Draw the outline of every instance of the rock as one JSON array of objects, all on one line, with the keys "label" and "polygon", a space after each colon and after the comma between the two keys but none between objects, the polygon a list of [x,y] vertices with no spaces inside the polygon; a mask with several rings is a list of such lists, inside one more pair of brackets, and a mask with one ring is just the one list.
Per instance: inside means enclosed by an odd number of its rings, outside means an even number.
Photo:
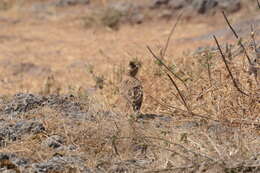
[{"label": "rock", "polygon": [[48,147],[55,149],[60,148],[64,143],[64,138],[58,135],[53,135],[49,137],[44,141],[43,140],[42,145]]},{"label": "rock", "polygon": [[149,7],[154,8],[159,8],[163,5],[168,5],[169,1],[170,0],[152,0],[151,6]]},{"label": "rock", "polygon": [[152,162],[149,160],[141,160],[134,159],[130,160],[126,160],[119,162],[115,163],[109,168],[107,172],[110,173],[122,173],[131,172],[135,172],[135,170],[137,170],[141,168],[143,168],[149,165]]},{"label": "rock", "polygon": [[136,13],[131,16],[130,17],[130,22],[135,24],[139,24],[143,23],[144,19],[144,15],[140,13]]},{"label": "rock", "polygon": [[15,115],[27,112],[31,110],[35,109],[40,106],[41,106],[44,100],[43,97],[36,95],[24,93],[21,93],[14,95],[14,97],[5,105],[4,109],[4,113],[7,114]]},{"label": "rock", "polygon": [[207,12],[218,5],[218,4],[217,0],[193,0],[192,5],[192,6],[196,11],[197,13],[202,14],[206,13]]},{"label": "rock", "polygon": [[224,10],[231,13],[239,11],[241,8],[241,4],[240,0],[219,0],[219,7]]},{"label": "rock", "polygon": [[229,12],[235,12],[239,10],[241,6],[240,0],[193,0],[192,2],[192,6],[196,11],[198,13],[202,14],[206,13],[212,9],[217,7],[225,10]]},{"label": "rock", "polygon": [[123,22],[127,22],[134,23],[138,24],[143,22],[144,18],[144,16],[141,12],[141,7],[135,4],[128,2],[119,1],[119,2],[112,3],[108,6],[108,10],[109,9],[113,11],[117,11],[121,16],[120,21]]},{"label": "rock", "polygon": [[172,9],[179,10],[177,9],[181,9],[187,6],[188,4],[189,3],[185,0],[170,0],[168,3],[168,7]]},{"label": "rock", "polygon": [[180,126],[179,127],[183,129],[187,129],[185,130],[190,129],[198,128],[200,125],[201,124],[195,121],[188,121],[190,122],[185,122]]},{"label": "rock", "polygon": [[32,172],[40,173],[55,172],[66,172],[69,170],[71,170],[73,172],[91,172],[91,170],[90,170],[84,166],[84,161],[78,157],[74,156],[63,156],[59,154],[56,154],[49,160],[45,162],[40,163],[36,163],[32,164]]},{"label": "rock", "polygon": [[159,17],[165,19],[170,20],[168,19],[172,18],[173,14],[172,10],[166,9],[165,9],[161,11],[159,15]]},{"label": "rock", "polygon": [[73,118],[78,118],[93,119],[93,117],[89,116],[87,117],[88,110],[83,108],[83,103],[82,103],[76,99],[73,95],[50,95],[45,97],[43,96],[33,94],[21,93],[20,93],[15,95],[7,101],[5,102],[7,103],[2,103],[2,111],[0,108],[0,113],[14,117],[38,108],[46,107],[46,106],[61,112],[65,114],[63,115],[69,116]]},{"label": "rock", "polygon": [[65,6],[76,5],[80,5],[89,4],[90,2],[90,0],[60,0],[54,3],[56,4],[54,5],[59,6]]},{"label": "rock", "polygon": [[78,100],[72,95],[52,95],[45,97],[45,101],[42,103],[46,106],[48,106],[62,113],[66,116],[68,116],[72,118],[81,119],[86,119],[93,120],[93,117],[92,117],[87,109],[85,109],[85,105]]},{"label": "rock", "polygon": [[130,12],[128,11],[134,10],[132,9],[136,6],[134,4],[127,2],[117,2],[109,4],[108,8],[115,10],[119,12],[123,15],[126,15]]},{"label": "rock", "polygon": [[153,9],[164,7],[171,8],[169,9],[174,9],[176,10],[181,9],[188,6],[191,3],[190,0],[153,0],[150,6]]},{"label": "rock", "polygon": [[20,121],[15,124],[7,123],[3,126],[1,126],[0,131],[0,146],[4,145],[4,141],[6,140],[15,141],[18,139],[20,139],[23,135],[30,134],[36,134],[44,131],[45,129],[42,123],[41,123],[34,121]]},{"label": "rock", "polygon": [[153,0],[151,3],[151,8],[155,9],[158,8],[165,7],[167,8],[176,10],[189,7],[190,5],[197,13],[202,14],[206,13],[213,9],[218,8],[225,10],[229,12],[234,12],[238,11],[241,7],[241,5],[240,0]]},{"label": "rock", "polygon": [[94,172],[90,169],[84,166],[84,160],[78,157],[74,156],[63,156],[59,154],[55,154],[52,158],[45,162],[38,163],[34,163],[25,158],[21,158],[16,155],[12,153],[0,153],[0,172],[12,173],[23,172],[43,173],[54,172],[77,172],[88,173],[92,173]]},{"label": "rock", "polygon": [[26,159],[17,157],[15,154],[9,153],[0,153],[0,172],[12,173],[13,172],[23,172],[28,165],[29,165],[29,161]]},{"label": "rock", "polygon": [[44,131],[45,129],[42,123],[35,121],[20,121],[19,123],[18,121],[14,127],[14,131],[20,134],[32,133],[35,134],[39,133]]}]

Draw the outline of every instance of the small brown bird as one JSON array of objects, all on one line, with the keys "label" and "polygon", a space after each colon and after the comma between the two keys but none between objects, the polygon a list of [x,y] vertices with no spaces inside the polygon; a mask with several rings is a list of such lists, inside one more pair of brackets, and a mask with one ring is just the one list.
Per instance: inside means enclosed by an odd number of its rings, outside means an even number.
[{"label": "small brown bird", "polygon": [[122,83],[121,90],[121,94],[127,102],[128,107],[129,106],[132,106],[133,111],[138,114],[140,113],[141,105],[142,107],[143,97],[143,88],[141,82],[136,77],[137,74],[140,67],[140,64],[136,62],[132,61],[130,61],[129,64],[127,75],[123,81]]}]

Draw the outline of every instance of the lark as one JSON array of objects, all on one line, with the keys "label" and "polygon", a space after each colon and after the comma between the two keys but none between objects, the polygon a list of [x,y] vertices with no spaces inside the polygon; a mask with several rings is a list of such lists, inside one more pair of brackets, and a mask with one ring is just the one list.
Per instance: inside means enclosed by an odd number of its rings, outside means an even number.
[{"label": "lark", "polygon": [[130,106],[136,115],[140,114],[140,110],[142,105],[143,99],[143,88],[140,80],[138,80],[136,76],[139,70],[140,66],[140,64],[136,62],[132,61],[130,61],[129,64],[127,75],[123,81],[121,87],[121,94],[126,101],[128,107]]}]

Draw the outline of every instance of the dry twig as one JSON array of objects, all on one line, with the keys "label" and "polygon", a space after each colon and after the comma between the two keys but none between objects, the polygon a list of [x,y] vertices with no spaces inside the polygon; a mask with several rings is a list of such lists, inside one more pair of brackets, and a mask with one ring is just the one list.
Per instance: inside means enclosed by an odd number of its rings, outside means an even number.
[{"label": "dry twig", "polygon": [[183,12],[184,11],[181,11],[178,17],[177,18],[177,19],[174,25],[171,30],[166,42],[164,49],[163,48],[162,58],[164,58],[168,47],[169,45],[170,40],[179,22],[182,16]]},{"label": "dry twig", "polygon": [[222,51],[218,41],[215,35],[213,35],[213,37],[219,50],[224,63],[228,72],[231,77],[232,80],[235,87],[240,93],[244,95],[249,96],[249,95],[240,89],[231,71],[229,67],[226,59],[225,56]]},{"label": "dry twig", "polygon": [[177,85],[169,74],[167,72],[167,75],[174,86],[180,96],[182,101],[188,112],[192,115],[193,115],[193,114],[185,99],[183,95],[179,89]]},{"label": "dry twig", "polygon": [[224,11],[222,11],[222,13],[224,17],[224,18],[232,32],[238,41],[238,43],[243,50],[246,56],[249,63],[249,64],[253,64],[252,63],[245,47],[242,42],[241,37],[240,39],[238,35],[228,20],[226,16]]},{"label": "dry twig", "polygon": [[182,82],[185,87],[188,88],[184,81],[171,70],[160,58],[156,56],[149,46],[147,46],[147,48],[152,55],[154,59],[155,58],[160,64],[162,64],[166,69],[167,70],[173,75],[175,76],[173,77],[175,77]]}]

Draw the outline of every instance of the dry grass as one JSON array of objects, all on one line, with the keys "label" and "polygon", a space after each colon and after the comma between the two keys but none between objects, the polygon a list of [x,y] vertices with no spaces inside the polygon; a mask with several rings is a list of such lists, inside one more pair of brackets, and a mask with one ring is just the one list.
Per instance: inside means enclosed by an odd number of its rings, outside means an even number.
[{"label": "dry grass", "polygon": [[[84,103],[85,107],[94,120],[72,119],[51,108],[43,108],[31,113],[24,114],[24,119],[31,119],[36,118],[43,123],[46,130],[44,134],[29,135],[15,142],[9,142],[7,146],[0,148],[0,152],[11,152],[30,159],[36,162],[43,162],[58,153],[62,155],[76,155],[82,157],[86,167],[107,172],[115,172],[121,169],[130,172],[241,172],[256,172],[260,170],[260,140],[259,135],[260,91],[254,77],[249,75],[247,62],[243,54],[229,57],[228,62],[231,71],[242,90],[246,92],[248,96],[242,94],[235,88],[218,51],[206,50],[200,54],[182,53],[186,50],[195,48],[202,44],[215,46],[214,39],[201,42],[182,41],[181,38],[190,38],[212,30],[220,25],[224,26],[224,20],[217,15],[214,19],[214,23],[206,23],[208,19],[198,18],[193,21],[182,21],[174,33],[173,39],[163,60],[176,75],[184,81],[185,85],[172,76],[187,105],[185,106],[179,94],[165,73],[162,65],[153,59],[146,46],[150,45],[155,53],[159,55],[169,34],[172,23],[161,21],[135,26],[124,25],[117,31],[113,31],[102,28],[85,28],[82,19],[77,16],[85,11],[79,7],[75,9],[67,7],[73,12],[59,11],[54,14],[50,14],[44,19],[39,19],[38,14],[28,19],[31,13],[19,12],[15,11],[0,12],[6,18],[7,22],[0,21],[4,26],[0,32],[0,62],[1,80],[0,91],[4,96],[20,92],[26,92],[47,94],[74,94],[80,103]],[[130,117],[126,117],[122,108],[118,106],[118,88],[128,61],[135,58],[142,62],[140,77],[144,86],[145,98],[142,110],[144,116],[135,121]],[[64,146],[74,145],[77,149],[72,151],[65,149],[58,151],[54,149],[43,147],[41,143],[49,136],[56,134],[64,137]],[[14,73],[22,63],[30,63],[35,64]],[[255,54],[251,48],[246,47],[251,57]],[[238,14],[233,16],[234,21],[238,18]]]}]

